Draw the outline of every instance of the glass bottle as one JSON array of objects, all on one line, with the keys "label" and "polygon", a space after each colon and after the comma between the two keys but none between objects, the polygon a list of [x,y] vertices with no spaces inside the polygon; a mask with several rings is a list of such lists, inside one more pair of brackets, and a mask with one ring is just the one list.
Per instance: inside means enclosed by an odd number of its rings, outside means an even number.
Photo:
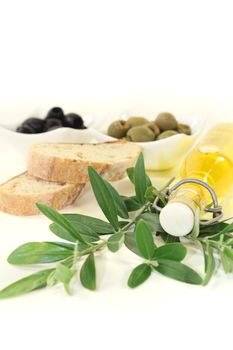
[{"label": "glass bottle", "polygon": [[[233,182],[233,123],[221,123],[212,128],[201,141],[186,158],[182,166],[180,175],[182,179],[192,178],[200,180],[211,186],[215,192],[219,200],[228,190]],[[197,184],[188,183],[180,186],[177,190],[173,192],[169,198],[168,204],[162,210],[160,216],[160,222],[165,231],[176,236],[182,236],[187,234],[193,229],[195,210],[203,210],[207,205],[211,203],[211,197],[208,191],[203,187]]]}]

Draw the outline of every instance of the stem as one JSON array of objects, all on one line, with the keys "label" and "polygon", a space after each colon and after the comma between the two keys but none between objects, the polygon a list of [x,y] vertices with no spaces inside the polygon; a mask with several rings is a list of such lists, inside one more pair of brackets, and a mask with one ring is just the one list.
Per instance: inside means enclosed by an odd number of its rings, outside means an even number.
[{"label": "stem", "polygon": [[[221,250],[223,248],[229,248],[229,246],[222,241],[217,242],[219,241],[209,240],[208,238],[208,240],[198,237],[198,239],[194,240],[195,239],[190,239],[195,242],[195,241],[199,241],[205,244],[209,243],[212,247],[218,250]],[[189,238],[191,238],[190,236]]]},{"label": "stem", "polygon": [[172,177],[160,190],[160,192],[164,190],[168,187],[169,187],[171,183],[175,180],[175,177]]},{"label": "stem", "polygon": [[146,210],[151,203],[149,202],[147,202],[137,213],[134,217],[127,225],[122,228],[123,233],[124,232],[127,231],[129,227],[130,227],[136,222],[138,217]]},{"label": "stem", "polygon": [[91,246],[91,247],[84,250],[80,252],[78,252],[77,257],[79,258],[89,253],[93,253],[103,248],[107,243],[105,240],[101,240],[103,241],[98,244],[94,245]]},{"label": "stem", "polygon": [[63,264],[64,262],[66,266],[71,267],[74,259],[74,254],[71,256],[70,256],[62,261]]},{"label": "stem", "polygon": [[74,250],[73,259],[72,269],[75,273],[76,268],[76,264],[78,257],[78,244],[77,240],[75,246]]},{"label": "stem", "polygon": [[93,245],[90,247],[80,252],[78,250],[78,243],[76,243],[74,251],[74,254],[63,260],[62,263],[64,263],[69,267],[71,267],[75,272],[75,266],[77,262],[81,257],[90,253],[93,253],[101,249],[108,244],[107,243],[105,240],[102,240],[99,244]]},{"label": "stem", "polygon": [[233,238],[229,238],[227,242],[228,246],[229,245],[233,244]]}]

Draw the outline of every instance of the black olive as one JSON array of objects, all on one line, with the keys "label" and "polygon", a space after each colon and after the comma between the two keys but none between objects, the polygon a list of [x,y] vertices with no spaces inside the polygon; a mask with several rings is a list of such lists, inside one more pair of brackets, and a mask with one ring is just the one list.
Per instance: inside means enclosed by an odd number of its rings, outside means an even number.
[{"label": "black olive", "polygon": [[22,126],[26,126],[34,130],[34,133],[39,133],[43,132],[45,121],[39,118],[31,117],[33,118],[29,118],[25,120],[22,124]]},{"label": "black olive", "polygon": [[24,125],[24,126],[22,125],[18,127],[17,126],[16,132],[29,134],[33,134],[35,133],[34,128],[33,130],[30,126]]},{"label": "black olive", "polygon": [[84,123],[82,117],[79,115],[74,113],[70,113],[65,115],[64,124],[64,126],[73,128],[78,129],[83,129],[84,127]]},{"label": "black olive", "polygon": [[77,129],[87,129],[82,118],[80,115],[74,113],[70,113],[65,116],[63,110],[59,107],[54,107],[49,110],[45,119],[35,118],[34,117],[26,119],[16,130],[18,132],[31,134],[44,132],[65,126],[65,127],[69,127]]},{"label": "black olive", "polygon": [[50,118],[45,121],[44,131],[47,131],[62,127],[63,126],[62,121],[54,118]]},{"label": "black olive", "polygon": [[64,122],[64,114],[63,110],[59,107],[53,107],[53,108],[49,110],[45,119],[51,119],[49,118],[56,119],[57,119],[63,122]]}]

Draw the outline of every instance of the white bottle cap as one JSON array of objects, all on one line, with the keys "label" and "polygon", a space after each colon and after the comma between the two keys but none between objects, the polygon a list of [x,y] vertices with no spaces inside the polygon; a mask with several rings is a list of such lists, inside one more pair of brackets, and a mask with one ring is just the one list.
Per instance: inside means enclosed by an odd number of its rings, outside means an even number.
[{"label": "white bottle cap", "polygon": [[172,202],[168,204],[161,210],[160,217],[160,223],[163,229],[170,235],[179,237],[180,236],[184,236],[191,232],[193,228],[194,224],[194,214],[190,207],[189,206],[183,203],[177,202]]}]

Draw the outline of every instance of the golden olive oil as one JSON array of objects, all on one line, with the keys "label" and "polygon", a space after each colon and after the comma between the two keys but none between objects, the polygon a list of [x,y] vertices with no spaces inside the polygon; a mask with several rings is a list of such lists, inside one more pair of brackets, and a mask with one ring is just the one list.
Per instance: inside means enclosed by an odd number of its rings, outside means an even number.
[{"label": "golden olive oil", "polygon": [[[219,200],[224,194],[225,194],[233,182],[233,123],[224,123],[222,124],[218,124],[210,130],[204,138],[187,157],[184,162],[181,169],[181,179],[192,178],[202,180],[213,188]],[[210,196],[206,189],[198,185],[190,184],[186,184],[181,186],[172,197],[178,199],[177,196],[181,199],[183,195],[184,202],[187,195],[188,199],[193,199],[196,203],[200,202],[201,207],[206,206],[211,201]]]}]

